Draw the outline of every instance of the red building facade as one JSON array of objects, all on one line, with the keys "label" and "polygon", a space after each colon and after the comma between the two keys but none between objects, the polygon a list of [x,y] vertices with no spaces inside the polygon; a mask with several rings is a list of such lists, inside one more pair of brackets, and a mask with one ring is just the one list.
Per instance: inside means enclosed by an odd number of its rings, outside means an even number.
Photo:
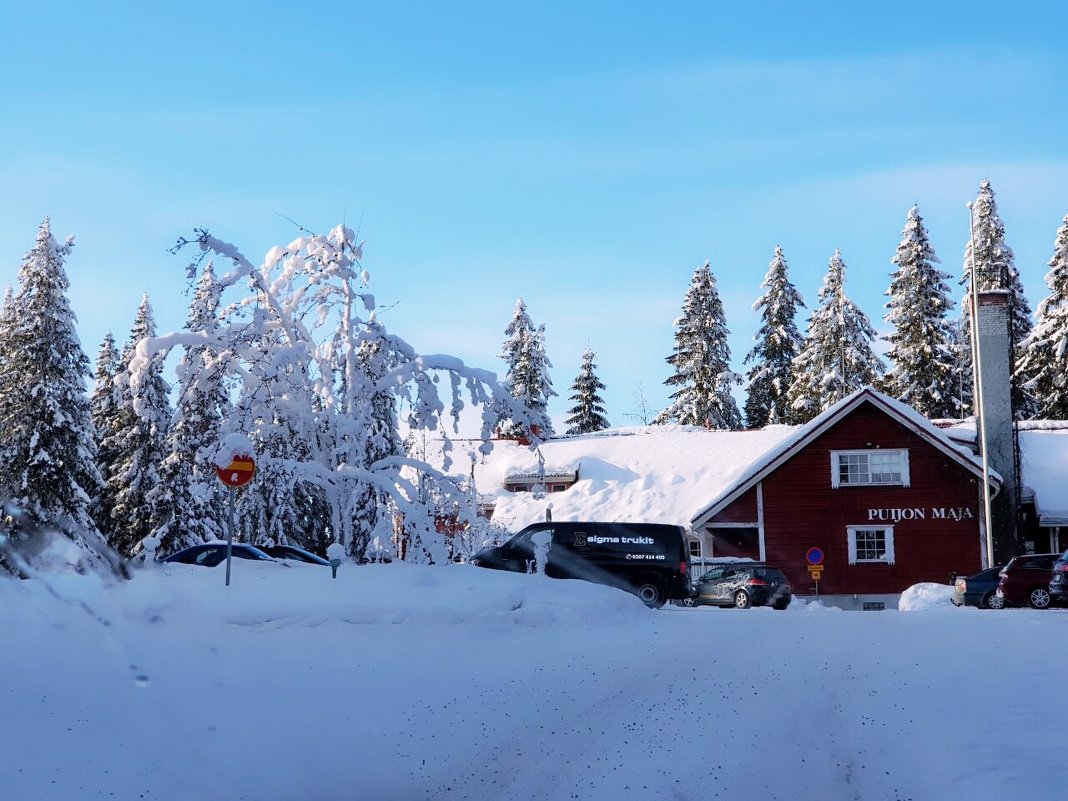
[{"label": "red building facade", "polygon": [[869,601],[876,606],[917,582],[948,582],[953,574],[969,575],[981,569],[984,529],[982,518],[982,469],[975,457],[950,441],[937,428],[901,404],[871,390],[863,390],[799,430],[799,436],[758,464],[692,521],[702,540],[702,552],[713,557],[732,556],[762,559],[783,569],[798,595],[814,594],[817,588],[806,563],[806,552],[816,547],[825,555],[817,591],[848,607]]}]

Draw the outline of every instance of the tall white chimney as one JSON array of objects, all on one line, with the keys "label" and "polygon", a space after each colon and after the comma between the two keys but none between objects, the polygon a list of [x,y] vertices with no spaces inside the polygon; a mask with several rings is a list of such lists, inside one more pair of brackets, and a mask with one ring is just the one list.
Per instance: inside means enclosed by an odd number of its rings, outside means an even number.
[{"label": "tall white chimney", "polygon": [[988,523],[992,538],[995,563],[1003,564],[1018,553],[1017,512],[1019,502],[1015,480],[1015,440],[1013,426],[1011,391],[1012,351],[1010,332],[1011,319],[1009,290],[979,290],[977,298],[978,357],[982,367],[977,373],[981,381],[983,422],[986,428],[987,464],[1004,478],[1001,490],[991,502],[991,519]]}]

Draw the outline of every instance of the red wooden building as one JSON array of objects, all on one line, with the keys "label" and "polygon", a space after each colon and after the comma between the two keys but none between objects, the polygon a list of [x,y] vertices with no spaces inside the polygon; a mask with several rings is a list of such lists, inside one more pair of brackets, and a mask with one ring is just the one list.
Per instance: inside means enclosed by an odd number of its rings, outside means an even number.
[{"label": "red wooden building", "polygon": [[[825,557],[817,591],[838,605],[848,608],[891,608],[904,588],[920,582],[948,582],[953,574],[969,575],[981,569],[983,546],[981,464],[975,456],[908,407],[868,388],[837,404],[752,465],[692,520],[693,531],[701,540],[701,553],[715,557],[734,556],[765,560],[784,569],[797,594],[810,595],[817,590],[804,556],[810,548],[819,548]],[[1001,486],[999,477],[990,477],[995,490]]]}]

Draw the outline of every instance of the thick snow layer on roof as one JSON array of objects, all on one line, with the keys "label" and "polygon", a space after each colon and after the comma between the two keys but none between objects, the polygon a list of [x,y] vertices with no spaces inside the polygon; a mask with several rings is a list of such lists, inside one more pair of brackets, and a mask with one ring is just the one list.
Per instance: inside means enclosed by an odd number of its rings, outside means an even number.
[{"label": "thick snow layer on roof", "polygon": [[[542,443],[537,451],[507,442],[497,442],[490,456],[475,465],[476,486],[484,501],[495,503],[494,522],[513,530],[544,519],[550,503],[553,520],[581,520],[662,522],[688,526],[695,514],[739,479],[761,456],[795,435],[798,429],[786,426],[739,432],[712,431],[686,426],[649,426],[613,429],[600,433],[552,440]],[[578,472],[578,482],[565,491],[537,496],[528,492],[512,493],[505,490],[506,476],[538,473],[540,452],[546,473]]]},{"label": "thick snow layer on roof", "polygon": [[1020,431],[1022,481],[1025,487],[1033,491],[1037,511],[1042,522],[1048,525],[1068,525],[1068,430],[1037,429]]}]

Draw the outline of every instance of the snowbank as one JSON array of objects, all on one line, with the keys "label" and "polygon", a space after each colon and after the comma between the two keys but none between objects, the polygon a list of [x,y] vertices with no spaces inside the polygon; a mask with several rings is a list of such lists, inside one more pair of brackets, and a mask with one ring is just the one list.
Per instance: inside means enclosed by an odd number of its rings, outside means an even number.
[{"label": "snowbank", "polygon": [[954,608],[950,599],[954,591],[952,586],[936,583],[928,582],[914,585],[908,588],[902,593],[899,605],[899,611],[910,612]]}]

